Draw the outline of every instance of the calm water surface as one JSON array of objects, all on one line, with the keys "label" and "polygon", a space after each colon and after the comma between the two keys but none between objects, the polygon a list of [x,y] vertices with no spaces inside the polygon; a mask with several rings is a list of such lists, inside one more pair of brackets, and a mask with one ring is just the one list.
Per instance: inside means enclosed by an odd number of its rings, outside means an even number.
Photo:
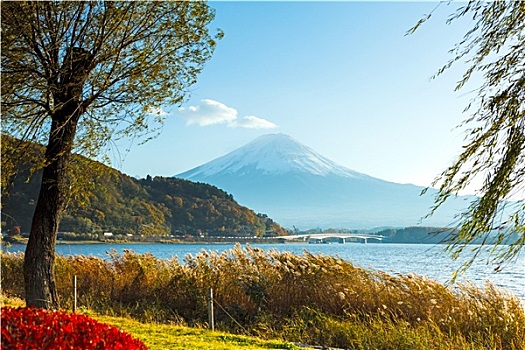
[{"label": "calm water surface", "polygon": [[[356,243],[338,244],[307,244],[296,243],[292,244],[253,244],[252,246],[267,250],[272,249],[300,254],[305,250],[311,253],[337,256],[362,267],[394,273],[414,273],[427,276],[445,284],[450,278],[453,271],[461,265],[462,261],[454,261],[443,251],[444,246],[440,245],[420,244],[360,244]],[[176,257],[182,262],[183,258],[188,254],[194,255],[204,250],[221,252],[235,247],[231,244],[64,244],[57,244],[56,249],[57,253],[64,255],[90,255],[102,258],[108,258],[107,252],[113,249],[120,253],[124,250],[132,250],[138,253],[150,253],[159,258],[164,259]],[[488,247],[460,281],[468,280],[480,286],[487,280],[518,295],[520,299],[525,301],[525,254],[520,254],[518,258],[506,264],[501,272],[494,273],[495,265],[487,265]],[[14,245],[9,248],[1,248],[10,252],[23,251],[26,245]]]}]

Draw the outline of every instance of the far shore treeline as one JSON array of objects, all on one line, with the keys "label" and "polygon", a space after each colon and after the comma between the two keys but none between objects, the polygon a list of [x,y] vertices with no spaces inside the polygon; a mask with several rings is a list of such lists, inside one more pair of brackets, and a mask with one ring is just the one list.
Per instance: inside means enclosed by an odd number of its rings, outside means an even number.
[{"label": "far shore treeline", "polygon": [[[95,237],[108,231],[116,235],[153,236],[171,236],[232,235],[244,236],[285,235],[286,231],[266,215],[257,213],[238,204],[231,195],[213,186],[174,178],[149,176],[145,179],[136,179],[100,163],[78,156],[74,156],[72,162],[73,169],[71,179],[79,190],[75,191],[69,200],[67,209],[59,227],[59,231]],[[5,160],[17,170],[10,173],[17,174],[8,179],[2,179],[6,188],[2,193],[2,232],[14,234],[29,232],[40,186],[41,170],[34,171],[43,151],[43,147],[30,143],[17,144],[21,141],[2,135],[2,149],[19,149],[19,153]]]}]

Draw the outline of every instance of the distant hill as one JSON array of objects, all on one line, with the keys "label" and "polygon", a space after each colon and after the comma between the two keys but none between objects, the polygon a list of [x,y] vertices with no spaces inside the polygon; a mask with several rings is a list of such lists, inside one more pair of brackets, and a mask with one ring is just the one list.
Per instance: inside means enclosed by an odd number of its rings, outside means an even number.
[{"label": "distant hill", "polygon": [[[232,194],[239,203],[268,214],[282,225],[289,228],[295,226],[304,229],[338,227],[365,229],[381,226],[394,227],[405,227],[419,225],[421,220],[430,210],[436,190],[430,189],[425,196],[419,196],[423,188],[414,185],[389,182],[360,173],[337,164],[321,155],[287,135],[281,134],[272,134],[262,136],[226,155],[176,176],[180,178],[212,184]],[[446,226],[454,222],[454,217],[467,206],[472,197],[458,197],[442,206],[435,215],[421,223],[427,226]]]},{"label": "distant hill", "polygon": [[452,236],[452,229],[448,229],[432,227],[406,227],[408,228],[390,229],[385,229],[378,232],[376,234],[386,237],[384,242],[389,243],[402,243],[435,244],[448,242]]},{"label": "distant hill", "polygon": [[[94,162],[75,155],[72,163],[90,163],[89,170],[84,171],[77,165],[76,176],[86,176],[82,182],[87,190],[72,197],[58,231],[81,233],[89,233],[112,232],[116,234],[173,235],[198,235],[202,233],[212,235],[262,235],[268,232],[279,235],[286,234],[285,230],[265,215],[259,214],[238,204],[230,194],[211,185],[192,182],[180,179],[157,177],[138,180],[100,163]],[[22,232],[29,232],[40,186],[41,171],[31,174],[27,159],[22,158],[15,165],[19,170],[8,191],[2,193],[2,230],[8,230],[15,226],[19,226]],[[2,143],[12,141],[7,137],[2,135]],[[36,149],[42,146],[32,145]]]}]

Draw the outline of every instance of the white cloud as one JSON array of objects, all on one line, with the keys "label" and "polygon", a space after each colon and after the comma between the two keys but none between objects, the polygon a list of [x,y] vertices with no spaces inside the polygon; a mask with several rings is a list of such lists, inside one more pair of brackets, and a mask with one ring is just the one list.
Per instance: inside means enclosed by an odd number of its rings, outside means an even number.
[{"label": "white cloud", "polygon": [[200,126],[207,126],[221,124],[225,124],[229,127],[235,127],[257,129],[265,129],[276,128],[277,125],[264,119],[254,116],[246,116],[242,118],[238,118],[238,113],[236,109],[227,106],[219,102],[209,99],[203,99],[198,106],[183,107],[179,108],[179,114],[186,119],[186,124],[191,125],[196,124]]},{"label": "white cloud", "polygon": [[227,126],[234,127],[238,127],[254,129],[270,129],[277,128],[277,125],[267,120],[254,116],[245,116],[244,118],[235,120]]},{"label": "white cloud", "polygon": [[200,100],[200,105],[198,106],[183,107],[179,108],[179,112],[186,120],[187,125],[196,124],[202,126],[206,126],[218,124],[231,123],[237,119],[237,112],[236,110],[216,101],[208,99]]}]

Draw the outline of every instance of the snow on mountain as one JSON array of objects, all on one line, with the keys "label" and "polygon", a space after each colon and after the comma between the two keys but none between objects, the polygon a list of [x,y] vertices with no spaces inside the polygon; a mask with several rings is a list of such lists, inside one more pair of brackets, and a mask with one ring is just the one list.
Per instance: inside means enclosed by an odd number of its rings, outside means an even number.
[{"label": "snow on mountain", "polygon": [[324,157],[285,134],[268,134],[260,137],[240,148],[224,156],[182,174],[178,175],[187,179],[213,177],[219,175],[239,173],[245,173],[250,169],[268,175],[272,175],[291,173],[307,173],[315,175],[324,176],[331,174],[346,177],[366,176],[341,166]]},{"label": "snow on mountain", "polygon": [[[230,153],[176,176],[188,180],[212,184],[232,194],[239,203],[261,213],[265,213],[285,227],[297,226],[302,228],[323,227],[369,228],[381,226],[409,226],[418,225],[432,206],[434,190],[429,190],[426,196],[420,196],[422,187],[394,183],[371,177],[339,165],[284,134],[271,134],[262,136]],[[458,212],[466,206],[465,202],[459,200],[454,203],[445,205],[437,214],[422,223],[426,225],[444,226],[450,224]]]}]

